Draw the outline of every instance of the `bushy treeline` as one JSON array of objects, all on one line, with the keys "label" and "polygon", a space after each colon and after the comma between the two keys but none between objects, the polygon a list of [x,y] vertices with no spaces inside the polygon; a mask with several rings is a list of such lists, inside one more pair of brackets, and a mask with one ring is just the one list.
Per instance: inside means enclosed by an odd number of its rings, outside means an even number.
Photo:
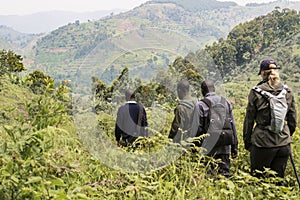
[{"label": "bushy treeline", "polygon": [[[292,47],[300,44],[298,42],[300,27],[300,16],[299,12],[295,10],[285,9],[279,10],[279,8],[266,15],[258,17],[253,20],[243,23],[233,28],[228,35],[226,39],[222,38],[210,45],[206,46],[205,50],[211,55],[216,65],[224,76],[232,75],[235,71],[244,71],[243,68],[245,65],[254,61],[261,55],[275,51],[280,47],[282,51],[286,50],[290,53]],[[281,61],[286,61],[287,58],[294,62],[294,66],[299,66],[299,54],[295,54],[291,53],[290,55],[282,54],[284,55],[278,55],[278,60],[280,65],[288,63]]]},{"label": "bushy treeline", "polygon": [[121,71],[119,76],[113,80],[111,84],[109,85],[105,83],[97,77],[92,77],[92,90],[95,95],[97,102],[95,106],[96,110],[107,110],[111,102],[119,103],[123,103],[125,90],[130,88],[136,90],[136,99],[146,107],[150,107],[154,104],[162,104],[175,105],[177,100],[176,85],[179,80],[189,80],[193,88],[193,94],[196,98],[200,96],[200,85],[203,80],[203,78],[197,69],[195,65],[186,58],[178,57],[172,64],[168,66],[168,69],[158,69],[156,76],[152,78],[149,82],[144,82],[139,78],[133,78],[129,77],[129,69],[126,67]]}]

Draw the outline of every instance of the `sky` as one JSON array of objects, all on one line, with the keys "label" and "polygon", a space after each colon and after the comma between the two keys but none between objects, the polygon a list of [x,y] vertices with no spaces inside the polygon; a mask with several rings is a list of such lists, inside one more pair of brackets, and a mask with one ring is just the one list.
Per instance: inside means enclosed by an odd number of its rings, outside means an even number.
[{"label": "sky", "polygon": [[[102,10],[123,9],[131,9],[144,3],[149,0],[2,0],[0,8],[0,15],[22,15],[45,11],[60,10],[81,12]],[[258,3],[269,2],[273,0],[232,0],[240,5],[244,5],[247,3],[251,3],[255,2]],[[231,1],[229,0],[218,0],[221,1]]]}]

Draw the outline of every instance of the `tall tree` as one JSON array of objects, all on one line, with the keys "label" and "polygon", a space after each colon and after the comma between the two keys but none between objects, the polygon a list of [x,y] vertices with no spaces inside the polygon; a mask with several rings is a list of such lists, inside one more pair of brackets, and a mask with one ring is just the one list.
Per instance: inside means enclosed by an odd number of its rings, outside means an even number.
[{"label": "tall tree", "polygon": [[12,51],[11,50],[7,51],[3,49],[3,50],[0,51],[0,76],[5,75],[3,74],[8,74],[16,72],[20,72],[25,70],[25,68],[22,62],[23,58],[19,55],[16,54]]}]

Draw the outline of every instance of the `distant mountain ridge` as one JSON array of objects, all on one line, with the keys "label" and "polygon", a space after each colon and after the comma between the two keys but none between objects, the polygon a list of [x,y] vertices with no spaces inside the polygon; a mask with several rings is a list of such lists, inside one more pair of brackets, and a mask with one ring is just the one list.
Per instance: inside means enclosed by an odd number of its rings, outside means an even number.
[{"label": "distant mountain ridge", "polygon": [[40,35],[36,34],[31,34],[21,33],[9,27],[2,25],[0,25],[0,49],[13,49],[17,52],[20,52],[17,50],[20,50],[24,48],[32,41]]},{"label": "distant mountain ridge", "polygon": [[[138,74],[142,71],[152,71],[157,69],[157,65],[165,67],[173,61],[168,52],[160,52],[156,49],[164,49],[179,52],[180,48],[190,51],[196,51],[186,44],[192,40],[199,49],[216,41],[220,38],[225,38],[232,28],[240,23],[251,20],[256,17],[267,14],[277,7],[282,8],[292,8],[300,11],[300,2],[279,1],[255,6],[241,6],[225,2],[220,4],[218,1],[208,1],[216,4],[209,5],[207,0],[200,0],[196,1],[186,0],[153,0],[145,3],[127,12],[124,12],[117,15],[110,15],[102,19],[83,23],[78,20],[60,27],[47,34],[35,38],[26,49],[23,54],[26,59],[25,65],[27,69],[38,69],[58,79],[71,79],[78,74],[78,68],[84,65],[88,66],[94,72],[101,75],[104,70],[108,72],[111,81],[125,65],[135,68]],[[191,11],[190,8],[195,7],[193,2],[199,2],[198,10]],[[121,51],[114,55],[115,45],[119,45]],[[99,55],[92,56],[95,49],[99,51]],[[182,40],[182,36],[191,40]],[[106,44],[106,46],[99,48],[99,44],[101,45]],[[185,54],[181,52],[179,54],[185,56]]]},{"label": "distant mountain ridge", "polygon": [[61,11],[52,11],[42,12],[26,15],[0,15],[0,25],[4,25],[10,27],[19,32],[31,34],[48,33],[60,27],[76,21],[84,22],[98,20],[104,17],[119,13],[125,11],[120,9],[115,9],[113,10],[102,10],[91,12],[83,12]]},{"label": "distant mountain ridge", "polygon": [[234,2],[229,1],[227,2],[222,2],[215,0],[152,0],[147,3],[173,3],[184,8],[185,9],[192,12],[196,11],[207,10],[219,9],[223,8],[227,8],[231,6],[237,6],[238,4]]}]

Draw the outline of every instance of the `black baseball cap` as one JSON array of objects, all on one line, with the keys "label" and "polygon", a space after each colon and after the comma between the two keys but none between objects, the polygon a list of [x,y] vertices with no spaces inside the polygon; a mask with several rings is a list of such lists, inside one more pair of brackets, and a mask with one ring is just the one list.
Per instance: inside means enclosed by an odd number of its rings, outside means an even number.
[{"label": "black baseball cap", "polygon": [[282,69],[279,67],[278,66],[275,60],[270,58],[268,58],[263,60],[262,59],[260,66],[260,70],[258,74],[259,75],[260,75],[262,71],[273,69]]}]

